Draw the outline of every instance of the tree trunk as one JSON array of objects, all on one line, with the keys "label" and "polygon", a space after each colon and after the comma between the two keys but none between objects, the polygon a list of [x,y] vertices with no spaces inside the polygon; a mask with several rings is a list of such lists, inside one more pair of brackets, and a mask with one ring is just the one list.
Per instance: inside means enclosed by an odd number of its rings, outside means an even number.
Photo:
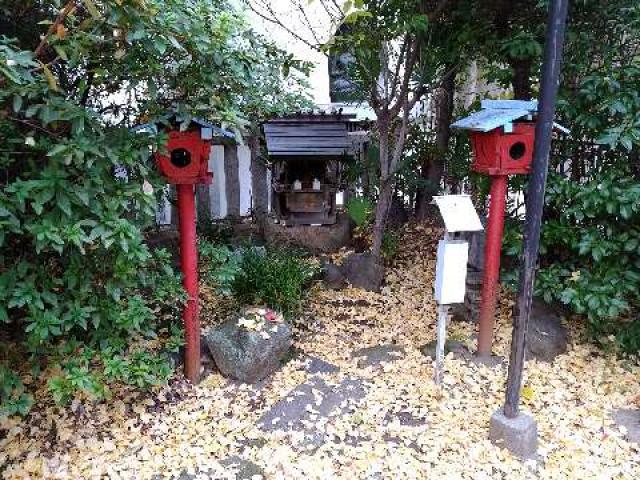
[{"label": "tree trunk", "polygon": [[252,180],[252,210],[255,221],[262,235],[264,226],[268,209],[268,199],[267,170],[266,165],[260,154],[260,138],[256,135],[252,135],[248,140],[248,144],[250,149],[251,159],[250,165]]},{"label": "tree trunk", "polygon": [[445,165],[445,157],[451,135],[451,130],[450,126],[453,114],[453,105],[455,89],[455,73],[446,77],[441,88],[435,92],[436,134],[435,144],[436,148],[435,155],[426,157],[423,162],[421,170],[421,175],[426,185],[418,189],[416,196],[416,217],[420,220],[426,219],[432,199],[439,191]]},{"label": "tree trunk", "polygon": [[197,221],[199,225],[203,225],[207,224],[211,222],[211,207],[210,190],[210,186],[206,184],[198,184],[195,189],[197,210]]},{"label": "tree trunk", "polygon": [[389,174],[389,139],[390,135],[389,128],[389,119],[378,117],[379,143],[380,185],[380,189],[375,211],[375,217],[373,230],[372,247],[371,252],[375,259],[380,260],[381,256],[381,252],[385,229],[386,219],[390,205],[393,192],[393,185],[392,178]]},{"label": "tree trunk", "polygon": [[530,100],[532,96],[531,71],[532,64],[531,59],[510,59],[509,63],[513,72],[512,84],[514,92],[514,98],[518,100]]},{"label": "tree trunk", "polygon": [[361,176],[362,188],[362,193],[363,197],[367,198],[371,198],[371,188],[370,169],[368,153],[369,146],[368,142],[363,145],[361,161],[363,166],[362,177]]},{"label": "tree trunk", "polygon": [[240,217],[240,192],[239,169],[237,145],[233,144],[224,146],[224,152],[225,186],[227,201],[227,215],[233,217]]}]

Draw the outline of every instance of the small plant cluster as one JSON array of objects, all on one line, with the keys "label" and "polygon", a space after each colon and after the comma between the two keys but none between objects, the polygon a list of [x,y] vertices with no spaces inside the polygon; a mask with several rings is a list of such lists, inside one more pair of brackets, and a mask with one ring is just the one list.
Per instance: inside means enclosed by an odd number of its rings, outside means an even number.
[{"label": "small plant cluster", "polygon": [[29,410],[33,402],[33,396],[26,392],[23,384],[19,376],[4,366],[0,364],[0,417],[4,416],[19,415],[25,415]]},{"label": "small plant cluster", "polygon": [[249,305],[263,304],[281,312],[286,316],[292,316],[299,312],[306,289],[317,272],[318,267],[315,263],[296,254],[284,250],[270,249],[264,252],[254,249],[248,249],[242,256],[240,264],[240,271],[231,284],[231,289],[234,296],[239,302]]},{"label": "small plant cluster", "polygon": [[361,197],[354,197],[348,200],[346,206],[346,211],[350,218],[355,224],[357,228],[365,228],[370,224],[373,219],[373,215],[374,207],[372,203],[368,198],[360,196]]},{"label": "small plant cluster", "polygon": [[220,293],[227,295],[232,293],[232,285],[234,280],[241,270],[242,250],[234,250],[228,245],[214,243],[207,239],[201,237],[198,243],[198,247],[200,258],[200,272],[203,281],[216,287]]},{"label": "small plant cluster", "polygon": [[221,293],[231,295],[239,302],[246,305],[263,305],[281,312],[287,317],[298,313],[306,290],[318,270],[316,263],[297,252],[259,247],[247,247],[234,250],[227,245],[216,245],[201,239],[199,243],[199,250],[201,258],[201,269],[204,281],[210,282],[218,288]]}]

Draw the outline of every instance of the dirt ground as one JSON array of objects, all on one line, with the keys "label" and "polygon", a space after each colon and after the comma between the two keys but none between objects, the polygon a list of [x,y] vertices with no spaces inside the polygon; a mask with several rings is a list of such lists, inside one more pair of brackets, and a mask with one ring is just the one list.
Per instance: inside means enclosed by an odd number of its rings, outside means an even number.
[{"label": "dirt ground", "polygon": [[[387,272],[385,288],[378,294],[352,289],[334,292],[315,285],[296,329],[296,356],[271,378],[257,386],[241,386],[211,372],[196,388],[177,378],[168,386],[146,395],[121,390],[108,402],[96,405],[75,403],[66,409],[46,404],[38,408],[25,420],[8,419],[0,427],[0,470],[4,478],[182,478],[237,478],[227,459],[240,459],[258,468],[248,479],[411,479],[433,478],[504,479],[537,478],[548,479],[640,479],[640,445],[625,440],[625,431],[612,423],[611,410],[626,407],[639,392],[640,366],[608,355],[586,342],[579,323],[570,319],[571,344],[568,352],[551,364],[528,361],[526,367],[522,409],[537,419],[540,439],[538,460],[522,462],[488,441],[489,417],[503,402],[506,368],[477,366],[451,354],[447,357],[443,388],[434,386],[432,362],[420,352],[420,347],[434,339],[435,307],[431,294],[435,262],[434,243],[438,233],[425,226],[409,228],[402,238],[399,256]],[[319,375],[327,385],[339,385],[346,379],[359,382],[365,396],[344,398],[333,415],[324,415],[310,406],[301,430],[289,431],[260,427],[260,418],[279,402],[287,402],[291,391],[302,384],[309,385]],[[403,359],[362,368],[352,354],[362,347],[393,344],[404,347]],[[510,299],[502,298],[494,353],[507,355],[510,336],[509,321]],[[452,322],[448,335],[473,347],[473,325]],[[309,355],[338,367],[330,373],[314,374],[307,369]],[[322,394],[311,390],[321,404]],[[204,311],[217,311],[210,305]]]}]

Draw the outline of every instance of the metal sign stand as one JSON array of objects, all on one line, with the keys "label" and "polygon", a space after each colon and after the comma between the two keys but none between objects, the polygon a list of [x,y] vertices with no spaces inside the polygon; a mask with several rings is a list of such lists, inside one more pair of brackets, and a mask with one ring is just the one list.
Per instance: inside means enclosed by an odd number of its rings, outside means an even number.
[{"label": "metal sign stand", "polygon": [[468,242],[460,239],[455,239],[452,234],[465,231],[472,232],[484,229],[468,195],[448,195],[434,198],[445,224],[445,234],[438,246],[434,297],[438,305],[436,350],[434,370],[434,381],[436,385],[441,385],[443,377],[444,365],[444,356],[449,305],[464,302],[468,253]]},{"label": "metal sign stand", "polygon": [[448,315],[449,305],[439,305],[438,306],[437,331],[436,356],[436,362],[434,372],[434,381],[436,385],[441,385],[444,365],[444,354],[446,339],[446,331],[448,319]]}]

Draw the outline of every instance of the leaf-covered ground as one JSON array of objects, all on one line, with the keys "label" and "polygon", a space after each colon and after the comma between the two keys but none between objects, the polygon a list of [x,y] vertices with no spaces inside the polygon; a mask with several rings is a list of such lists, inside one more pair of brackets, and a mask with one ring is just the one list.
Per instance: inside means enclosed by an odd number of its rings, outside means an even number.
[{"label": "leaf-covered ground", "polygon": [[[478,366],[448,355],[443,389],[434,387],[431,360],[420,353],[419,347],[434,339],[435,307],[431,297],[434,263],[434,240],[439,233],[424,225],[406,230],[398,257],[386,277],[387,285],[379,295],[352,289],[337,292],[315,287],[297,329],[296,356],[269,380],[255,387],[239,386],[212,372],[195,389],[177,378],[170,385],[146,396],[128,391],[115,392],[111,402],[96,405],[75,403],[69,408],[40,404],[26,420],[10,419],[0,426],[0,470],[5,478],[236,478],[226,459],[241,457],[260,467],[267,479],[285,479],[518,478],[640,478],[640,445],[629,443],[611,418],[612,408],[627,407],[639,390],[640,367],[609,356],[583,341],[579,325],[571,324],[572,340],[570,351],[551,364],[526,362],[524,409],[536,417],[540,434],[539,460],[522,463],[487,440],[489,417],[502,404],[506,369]],[[303,430],[290,432],[259,428],[259,418],[298,385],[311,381],[306,364],[308,354],[337,366],[339,371],[321,375],[325,383],[337,385],[344,379],[359,379],[367,392],[363,399],[347,398],[333,415],[326,417],[309,406]],[[352,355],[357,349],[382,344],[402,345],[407,355],[401,360],[361,369]],[[502,299],[495,352],[504,356],[508,351],[510,299]],[[452,323],[448,335],[473,347],[472,325]],[[221,312],[205,288],[206,312]],[[321,405],[323,392],[311,389]]]}]

